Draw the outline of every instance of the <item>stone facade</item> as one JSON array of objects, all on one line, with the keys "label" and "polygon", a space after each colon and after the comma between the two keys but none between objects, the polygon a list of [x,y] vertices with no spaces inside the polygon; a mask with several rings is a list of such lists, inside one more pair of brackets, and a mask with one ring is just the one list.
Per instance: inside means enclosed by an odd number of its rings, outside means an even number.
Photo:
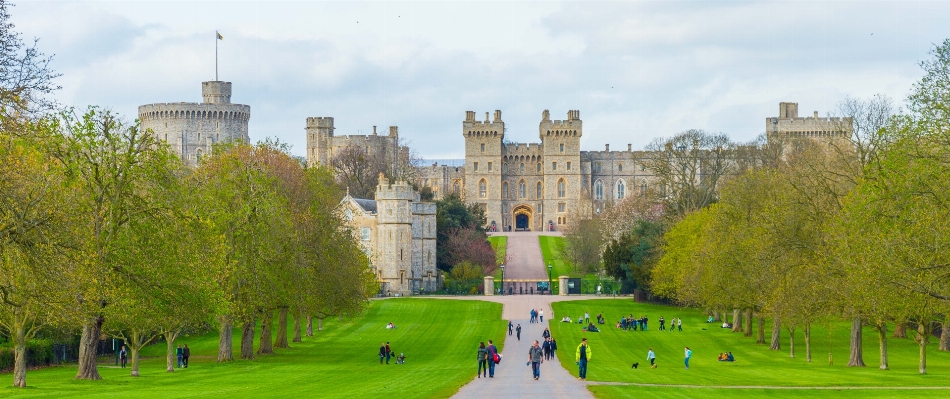
[{"label": "stone facade", "polygon": [[832,117],[819,117],[818,111],[814,111],[813,117],[798,117],[798,103],[782,102],[779,105],[779,116],[766,118],[766,133],[770,135],[778,135],[790,138],[798,138],[802,137],[817,138],[835,137],[846,138],[850,136],[852,127],[852,118]]},{"label": "stone facade", "polygon": [[410,295],[421,290],[432,292],[441,288],[441,277],[436,267],[436,203],[420,201],[419,196],[408,183],[400,181],[392,183],[381,175],[374,200],[352,198],[348,193],[343,200],[344,217],[350,221],[371,262],[371,266],[381,284],[381,293],[385,295]]},{"label": "stone facade", "polygon": [[237,141],[249,142],[248,123],[251,106],[231,103],[231,82],[211,81],[202,83],[203,103],[158,103],[139,106],[138,115],[142,129],[150,129],[157,138],[167,143],[176,154],[188,165],[195,166],[203,155],[211,154],[214,144],[222,142]]},{"label": "stone facade", "polygon": [[399,147],[399,135],[397,126],[390,126],[388,135],[378,135],[374,125],[372,135],[349,135],[335,136],[334,119],[330,117],[313,117],[307,118],[306,125],[307,149],[307,160],[310,165],[319,164],[328,165],[338,152],[350,146],[358,146],[373,154],[389,154],[396,153],[390,149],[398,149],[404,152],[409,150],[404,147]]}]

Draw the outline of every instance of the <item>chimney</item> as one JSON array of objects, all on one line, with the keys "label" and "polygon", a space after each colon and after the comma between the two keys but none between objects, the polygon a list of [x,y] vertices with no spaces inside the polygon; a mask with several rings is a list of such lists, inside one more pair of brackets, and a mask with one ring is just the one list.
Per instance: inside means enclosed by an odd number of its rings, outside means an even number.
[{"label": "chimney", "polygon": [[632,144],[628,144],[628,152],[632,152]]},{"label": "chimney", "polygon": [[494,122],[501,122],[501,111],[499,110],[495,110],[494,119],[493,123]]},{"label": "chimney", "polygon": [[611,151],[609,149],[609,144],[605,144],[605,151],[607,152]]},{"label": "chimney", "polygon": [[373,127],[373,135],[376,136],[377,134],[377,127],[375,124]]},{"label": "chimney", "polygon": [[489,123],[490,119],[489,121],[489,112],[486,111],[485,114],[486,115],[485,119],[485,123]]},{"label": "chimney", "polygon": [[390,126],[389,129],[389,135],[392,136],[398,136],[398,127],[396,126]]},{"label": "chimney", "polygon": [[814,111],[814,118],[817,119],[819,118],[819,114],[818,111]]}]

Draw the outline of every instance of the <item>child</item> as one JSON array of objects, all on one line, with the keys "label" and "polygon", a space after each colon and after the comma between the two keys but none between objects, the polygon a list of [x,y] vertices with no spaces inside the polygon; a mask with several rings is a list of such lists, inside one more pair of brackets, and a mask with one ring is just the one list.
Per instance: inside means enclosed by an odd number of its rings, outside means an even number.
[{"label": "child", "polygon": [[405,357],[404,353],[400,353],[400,357],[399,355],[396,359],[396,364],[405,364]]}]

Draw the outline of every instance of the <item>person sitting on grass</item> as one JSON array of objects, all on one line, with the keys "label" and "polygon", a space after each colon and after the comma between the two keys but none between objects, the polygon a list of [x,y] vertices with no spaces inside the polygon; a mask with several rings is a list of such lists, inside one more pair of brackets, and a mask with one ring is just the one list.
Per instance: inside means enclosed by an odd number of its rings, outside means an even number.
[{"label": "person sitting on grass", "polygon": [[727,360],[725,361],[731,362],[735,362],[735,359],[733,355],[730,350],[730,352],[727,352]]},{"label": "person sitting on grass", "polygon": [[709,316],[709,317],[706,322],[709,323],[710,323],[714,322],[714,318],[713,316]]},{"label": "person sitting on grass", "polygon": [[583,324],[584,322],[584,320],[582,316],[579,316],[578,320],[578,324]]},{"label": "person sitting on grass", "polygon": [[397,327],[391,322],[385,326],[387,327],[385,328],[390,329],[394,329]]},{"label": "person sitting on grass", "polygon": [[406,356],[405,357],[404,353],[400,353],[400,357],[399,355],[396,359],[396,364],[405,364],[405,360]]},{"label": "person sitting on grass", "polygon": [[589,323],[588,328],[587,326],[586,331],[591,332],[599,332],[599,330],[593,323]]},{"label": "person sitting on grass", "polygon": [[571,323],[572,321],[570,317],[568,316],[564,316],[566,317],[562,318],[561,322]]},{"label": "person sitting on grass", "polygon": [[727,358],[726,353],[722,352],[724,353],[720,353],[717,359],[717,360],[721,362],[726,361]]},{"label": "person sitting on grass", "polygon": [[732,328],[732,325],[725,321],[724,321],[721,328]]}]

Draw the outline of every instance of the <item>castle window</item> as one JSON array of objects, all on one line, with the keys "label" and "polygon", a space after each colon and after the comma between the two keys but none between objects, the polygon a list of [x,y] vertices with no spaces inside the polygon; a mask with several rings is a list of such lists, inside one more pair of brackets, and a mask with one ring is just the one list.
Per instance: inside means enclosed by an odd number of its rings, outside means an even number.
[{"label": "castle window", "polygon": [[453,193],[455,194],[459,194],[460,192],[460,183],[457,181],[456,180],[453,184]]},{"label": "castle window", "polygon": [[562,212],[561,213],[565,212],[566,206],[567,205],[563,202],[559,202],[561,203],[558,203],[558,212]]},{"label": "castle window", "polygon": [[567,170],[571,170],[571,162],[567,162],[566,167]]},{"label": "castle window", "polygon": [[519,198],[523,198],[522,199],[526,197],[526,186],[524,181],[523,180],[519,182]]},{"label": "castle window", "polygon": [[560,152],[564,152],[564,144],[560,144],[559,149]]},{"label": "castle window", "polygon": [[503,173],[507,173],[508,171],[507,164],[505,164],[507,163],[503,164]]},{"label": "castle window", "polygon": [[360,231],[361,231],[361,240],[364,241],[370,241],[371,229],[368,227],[362,227]]},{"label": "castle window", "polygon": [[526,164],[522,163],[520,165],[520,172],[523,173],[525,172],[525,165]]},{"label": "castle window", "polygon": [[485,179],[481,179],[478,186],[479,188],[479,198],[486,198],[487,196],[487,183]]},{"label": "castle window", "polygon": [[503,191],[502,189],[503,198],[507,199],[508,197],[509,186],[508,182],[504,182],[503,185]]},{"label": "castle window", "polygon": [[646,183],[642,183],[640,188],[641,190],[641,195],[645,194],[647,190],[647,185]]},{"label": "castle window", "polygon": [[493,164],[492,162],[488,162],[488,171],[492,171],[493,169]]},{"label": "castle window", "polygon": [[477,172],[478,170],[478,162],[474,162],[473,165],[473,171]]},{"label": "castle window", "polygon": [[600,200],[604,199],[603,198],[603,181],[599,180],[595,182],[595,190],[594,188],[595,194],[595,199]]},{"label": "castle window", "polygon": [[196,162],[199,163],[201,162],[202,154],[201,148],[196,151]]},{"label": "castle window", "polygon": [[485,144],[481,144],[480,148],[481,152],[484,152],[485,150]]},{"label": "castle window", "polygon": [[625,195],[625,185],[622,179],[617,182],[616,189],[616,197],[619,201],[619,199],[623,199]]},{"label": "castle window", "polygon": [[541,172],[542,170],[542,164],[539,162],[537,165],[537,172]]},{"label": "castle window", "polygon": [[557,169],[557,162],[552,162],[552,170],[556,171]]},{"label": "castle window", "polygon": [[557,183],[557,191],[558,197],[565,197],[566,191],[566,185],[564,179],[560,179]]},{"label": "castle window", "polygon": [[621,172],[623,171],[623,165],[624,164],[620,163],[618,165],[618,171]]},{"label": "castle window", "polygon": [[543,187],[541,182],[539,181],[536,185],[536,193],[537,199],[541,199],[543,195],[543,191],[542,189]]},{"label": "castle window", "polygon": [[601,172],[601,163],[597,162],[599,163],[596,163],[595,168],[596,166],[596,172]]}]

